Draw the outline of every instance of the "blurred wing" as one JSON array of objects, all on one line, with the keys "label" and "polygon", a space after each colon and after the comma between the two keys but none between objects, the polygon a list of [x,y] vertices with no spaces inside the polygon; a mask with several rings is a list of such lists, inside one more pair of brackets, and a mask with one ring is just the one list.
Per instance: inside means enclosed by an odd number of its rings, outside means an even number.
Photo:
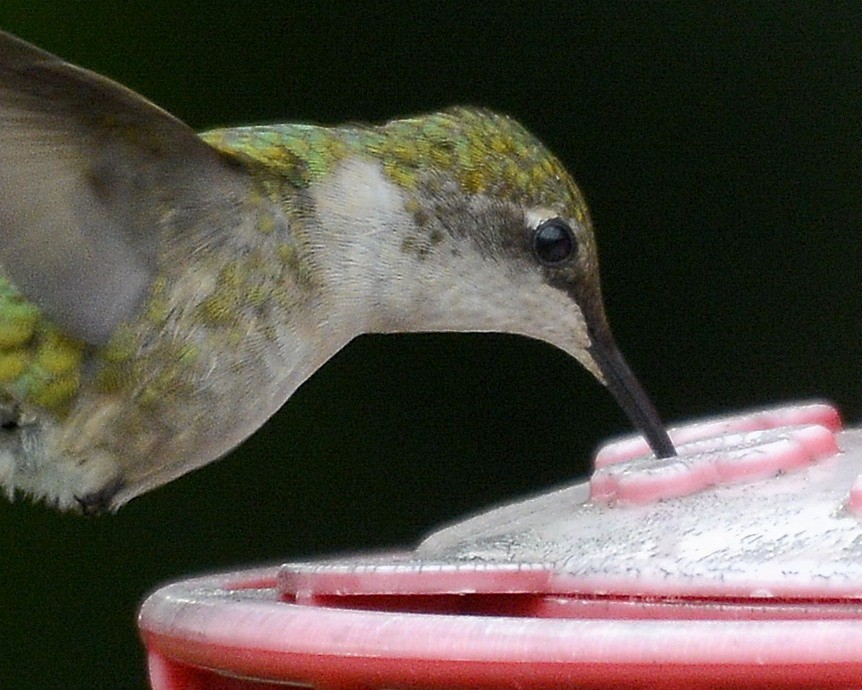
[{"label": "blurred wing", "polygon": [[0,31],[0,269],[31,300],[40,305],[57,324],[72,335],[94,344],[103,344],[119,322],[131,316],[142,299],[155,270],[160,225],[179,206],[202,209],[223,196],[232,179],[223,160],[186,125],[133,92],[101,76],[70,64]]}]

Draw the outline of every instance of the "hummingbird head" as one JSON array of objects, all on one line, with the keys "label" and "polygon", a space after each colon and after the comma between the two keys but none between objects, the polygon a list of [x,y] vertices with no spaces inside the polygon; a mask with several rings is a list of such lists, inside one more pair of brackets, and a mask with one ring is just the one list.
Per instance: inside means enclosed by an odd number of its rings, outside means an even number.
[{"label": "hummingbird head", "polygon": [[319,250],[326,255],[339,240],[344,250],[331,273],[343,290],[341,300],[348,305],[359,297],[368,306],[366,331],[387,332],[422,331],[485,331],[514,333],[545,341],[568,352],[606,386],[660,458],[676,454],[654,407],[615,344],[603,308],[596,243],[588,210],[581,192],[560,162],[535,138],[512,119],[485,111],[461,108],[414,119],[396,121],[372,130],[353,128],[341,130],[346,142],[363,141],[364,156],[348,156],[314,191],[323,236],[335,231],[341,238],[320,240]]}]

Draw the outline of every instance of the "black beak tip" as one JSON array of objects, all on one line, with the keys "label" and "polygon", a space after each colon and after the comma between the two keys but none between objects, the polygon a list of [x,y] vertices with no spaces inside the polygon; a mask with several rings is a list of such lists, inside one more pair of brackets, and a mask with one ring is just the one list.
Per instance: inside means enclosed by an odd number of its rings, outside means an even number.
[{"label": "black beak tip", "polygon": [[677,456],[677,452],[652,402],[628,365],[621,353],[611,339],[603,341],[603,346],[591,348],[591,352],[605,379],[607,387],[636,428],[641,431],[656,457],[665,458]]},{"label": "black beak tip", "polygon": [[678,454],[667,432],[663,426],[648,429],[644,429],[645,436],[650,447],[657,458],[669,458],[674,457]]}]

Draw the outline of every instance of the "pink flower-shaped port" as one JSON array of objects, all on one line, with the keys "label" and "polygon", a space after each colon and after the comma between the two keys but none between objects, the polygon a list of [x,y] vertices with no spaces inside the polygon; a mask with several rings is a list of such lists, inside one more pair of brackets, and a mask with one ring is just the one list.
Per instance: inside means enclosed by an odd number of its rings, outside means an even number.
[{"label": "pink flower-shaped port", "polygon": [[841,429],[840,415],[832,406],[818,403],[763,411],[699,422],[671,429],[670,433],[679,454],[674,458],[655,459],[641,437],[628,438],[604,446],[596,455],[594,472],[590,481],[590,498],[595,501],[624,504],[636,504],[689,495],[713,486],[761,479],[796,470],[838,453],[835,433]]}]

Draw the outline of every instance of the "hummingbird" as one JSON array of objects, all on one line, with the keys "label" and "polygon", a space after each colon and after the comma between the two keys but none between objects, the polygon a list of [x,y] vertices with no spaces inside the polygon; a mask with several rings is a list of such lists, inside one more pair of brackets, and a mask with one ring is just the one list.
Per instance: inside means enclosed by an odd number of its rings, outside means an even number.
[{"label": "hummingbird", "polygon": [[11,35],[0,33],[0,483],[11,497],[20,492],[61,509],[90,513],[114,510],[136,496],[228,453],[256,430],[327,360],[359,334],[407,332],[507,332],[545,341],[567,352],[607,387],[658,457],[673,456],[674,448],[655,409],[615,344],[602,304],[596,242],[585,198],[559,159],[512,118],[482,109],[459,107],[375,126],[290,124],[223,128],[200,133],[123,86],[43,51]]}]

